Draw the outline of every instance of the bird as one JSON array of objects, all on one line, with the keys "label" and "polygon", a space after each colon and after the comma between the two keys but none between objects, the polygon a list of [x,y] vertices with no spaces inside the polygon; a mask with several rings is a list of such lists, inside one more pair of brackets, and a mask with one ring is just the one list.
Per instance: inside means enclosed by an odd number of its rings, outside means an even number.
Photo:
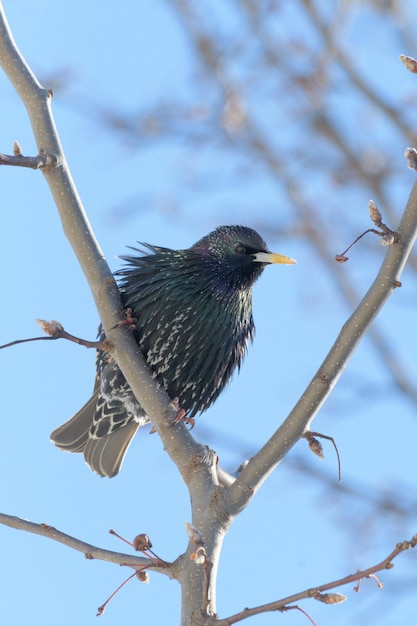
[{"label": "bird", "polygon": [[[252,287],[268,264],[295,264],[294,259],[269,251],[265,242],[255,230],[246,226],[233,225],[218,227],[189,248],[177,250],[139,242],[140,247],[130,247],[134,255],[120,257],[126,264],[115,273],[123,305],[135,321],[133,335],[154,377],[189,420],[211,407],[230,380],[234,371],[239,370],[255,331],[252,309]],[[138,429],[151,421],[134,395],[117,364],[109,353],[98,349],[96,359],[96,376],[93,394],[86,404],[70,419],[51,433],[51,440],[59,449],[82,453],[91,470],[101,476],[114,477],[120,470],[127,450]],[[104,333],[100,325],[98,338],[105,339]]]}]

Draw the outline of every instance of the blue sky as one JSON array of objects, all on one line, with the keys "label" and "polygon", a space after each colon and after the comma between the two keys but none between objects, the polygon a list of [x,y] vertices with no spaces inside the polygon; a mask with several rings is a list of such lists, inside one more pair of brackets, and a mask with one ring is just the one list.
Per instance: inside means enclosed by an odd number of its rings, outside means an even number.
[{"label": "blue sky", "polygon": [[[272,249],[297,259],[297,266],[268,268],[254,290],[254,309],[257,337],[243,368],[213,408],[197,420],[194,435],[215,449],[224,467],[231,472],[269,437],[292,407],[328,351],[350,310],[341,302],[306,240],[288,236],[291,206],[281,204],[281,192],[254,167],[253,179],[237,182],[227,151],[219,158],[213,147],[199,151],[185,142],[123,140],[104,129],[94,105],[132,113],[138,103],[149,109],[173,94],[189,95],[190,82],[198,80],[192,61],[193,51],[168,2],[140,3],[124,0],[113,11],[96,2],[4,1],[16,42],[45,86],[58,73],[66,85],[55,88],[54,113],[72,173],[98,239],[113,270],[120,266],[116,257],[137,240],[177,248],[187,247],[218,224],[240,222],[257,227],[275,212],[276,234],[262,233]],[[416,532],[415,520],[373,516],[366,500],[383,488],[401,503],[403,493],[415,490],[416,407],[398,397],[369,340],[365,339],[313,427],[337,438],[346,488],[365,485],[364,502],[341,498],[310,474],[295,471],[299,458],[335,479],[338,470],[333,450],[326,445],[324,461],[312,459],[305,442],[299,442],[231,528],[224,546],[218,579],[218,610],[221,617],[342,576],[380,560],[399,542]],[[107,549],[125,550],[107,531],[112,527],[130,540],[141,531],[150,535],[155,551],[166,560],[174,559],[187,547],[184,523],[190,519],[187,490],[156,436],[140,432],[130,449],[120,476],[112,480],[101,479],[90,472],[80,456],[61,453],[49,442],[49,432],[79,409],[91,392],[94,379],[94,353],[66,342],[37,342],[0,352],[2,387],[2,450],[0,461],[2,511],[54,526],[67,533]],[[92,298],[62,229],[47,186],[40,172],[1,168],[0,254],[3,271],[0,343],[40,334],[34,318],[58,319],[71,333],[93,339],[99,322]],[[42,538],[0,527],[0,541],[4,576],[0,589],[0,621],[5,624],[39,623],[45,626],[96,623],[95,610],[130,572],[110,564],[85,560],[82,555]],[[360,595],[342,587],[350,601],[336,608],[309,601],[301,604],[320,625],[344,626],[361,623],[406,624],[417,611],[416,593],[397,595],[405,583],[416,585],[415,554],[400,556],[391,572],[382,574],[384,590],[365,580]],[[147,587],[132,580],[110,605],[101,620],[107,624],[179,623],[180,590],[178,584],[153,574]],[[0,151],[9,153],[16,138],[27,155],[37,151],[26,115],[10,83],[0,74]],[[403,290],[398,290],[381,315],[380,329],[415,328],[415,290],[406,271]],[[395,40],[382,41],[373,20],[375,47],[384,44],[377,57],[394,92],[411,79],[393,59],[401,52]],[[384,251],[377,243],[368,252],[355,251],[346,267],[362,292],[377,270]],[[350,26],[360,65],[369,53],[369,16],[364,9]],[[405,355],[403,363],[416,383],[415,334],[398,332],[395,336]],[[387,190],[398,208],[404,205],[415,176],[404,167],[395,187]],[[304,615],[293,613],[254,617],[249,623],[260,626],[283,620],[295,626],[306,623]],[[326,197],[326,173],[319,179],[303,181],[305,193]],[[335,232],[335,254],[347,243],[335,213],[328,224]],[[339,93],[333,96],[336,121],[351,122]],[[229,27],[234,13],[227,6],[218,18],[221,28]],[[290,145],[292,128],[277,127],[281,141]],[[369,198],[357,189],[347,197],[366,206]],[[353,219],[367,229],[366,210]],[[405,145],[395,137],[398,160]],[[285,2],[287,20],[298,17]]]}]

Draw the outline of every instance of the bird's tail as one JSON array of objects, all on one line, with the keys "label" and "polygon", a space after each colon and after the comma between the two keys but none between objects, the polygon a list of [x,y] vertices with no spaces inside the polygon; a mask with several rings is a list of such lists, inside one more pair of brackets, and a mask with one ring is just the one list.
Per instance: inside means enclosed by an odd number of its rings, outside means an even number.
[{"label": "bird's tail", "polygon": [[91,470],[102,476],[113,477],[120,471],[127,450],[141,423],[131,420],[122,427],[99,438],[92,434],[91,430],[94,420],[99,400],[99,388],[96,388],[92,396],[76,415],[56,429],[49,435],[55,445],[65,451],[83,453],[85,459]]}]

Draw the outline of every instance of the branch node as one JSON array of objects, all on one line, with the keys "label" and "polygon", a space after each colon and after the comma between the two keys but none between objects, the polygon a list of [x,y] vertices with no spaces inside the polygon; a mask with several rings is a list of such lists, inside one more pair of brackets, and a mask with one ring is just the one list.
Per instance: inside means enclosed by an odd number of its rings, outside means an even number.
[{"label": "branch node", "polygon": [[35,319],[37,323],[45,333],[54,339],[62,338],[73,342],[79,345],[83,345],[87,348],[93,348],[107,352],[111,352],[114,346],[113,341],[106,339],[102,341],[91,341],[82,339],[71,334],[66,331],[60,322],[54,320],[48,321],[39,319]]},{"label": "branch node", "polygon": [[190,523],[185,521],[185,525],[188,536],[190,540],[193,544],[198,545],[203,543],[203,540],[202,535],[199,529]]},{"label": "branch node", "polygon": [[40,523],[40,526],[43,531],[48,532],[48,533],[57,530],[52,526],[44,523]]},{"label": "branch node", "polygon": [[19,143],[15,140],[13,147],[13,156],[0,153],[0,165],[5,165],[23,167],[31,169],[39,169],[44,172],[48,172],[56,167],[58,163],[58,156],[48,153],[45,149],[40,149],[39,154],[33,157],[24,156]]},{"label": "branch node", "polygon": [[323,449],[321,443],[315,438],[317,437],[325,439],[331,442],[335,450],[337,458],[338,466],[338,479],[340,484],[342,482],[341,469],[341,464],[340,457],[337,446],[333,437],[322,434],[322,433],[310,431],[305,431],[303,436],[308,442],[310,448],[313,453],[320,458],[324,458]]},{"label": "branch node", "polygon": [[[320,374],[318,378],[324,384],[329,385],[329,379],[327,375],[323,373],[324,374]],[[347,260],[346,258],[345,260]]]},{"label": "branch node", "polygon": [[[386,246],[390,246],[401,241],[401,237],[399,233],[390,229],[387,225],[382,222],[382,217],[381,213],[373,200],[370,200],[368,207],[371,220],[380,230],[373,228],[369,228],[356,238],[342,253],[335,256],[335,260],[340,263],[346,262],[349,259],[345,255],[363,236],[370,232],[374,233],[381,238],[380,243]],[[416,152],[416,165],[417,163],[417,150]]]},{"label": "branch node", "polygon": [[409,71],[413,73],[417,73],[417,60],[410,56],[401,54],[400,53],[399,58],[400,60],[403,64]]},{"label": "branch node", "polygon": [[42,147],[39,151],[39,155],[40,163],[39,167],[42,171],[46,172],[50,171],[56,167],[58,163],[58,159],[56,155],[50,154],[44,149]]},{"label": "branch node", "polygon": [[407,147],[404,152],[404,155],[407,161],[407,164],[408,168],[417,170],[417,151],[415,148]]},{"label": "branch node", "polygon": [[314,599],[327,604],[339,604],[347,600],[347,596],[343,594],[337,593],[324,593],[324,594],[318,591],[313,595]]},{"label": "branch node", "polygon": [[22,156],[22,149],[18,141],[15,141],[13,145],[13,153],[15,157],[18,157]]}]

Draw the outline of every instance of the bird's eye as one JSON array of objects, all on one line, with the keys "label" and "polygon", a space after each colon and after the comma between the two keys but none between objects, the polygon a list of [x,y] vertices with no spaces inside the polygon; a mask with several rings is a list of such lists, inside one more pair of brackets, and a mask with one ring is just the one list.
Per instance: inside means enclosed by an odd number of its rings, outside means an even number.
[{"label": "bird's eye", "polygon": [[246,252],[246,248],[242,243],[238,243],[235,247],[235,252],[238,254],[245,254]]}]

